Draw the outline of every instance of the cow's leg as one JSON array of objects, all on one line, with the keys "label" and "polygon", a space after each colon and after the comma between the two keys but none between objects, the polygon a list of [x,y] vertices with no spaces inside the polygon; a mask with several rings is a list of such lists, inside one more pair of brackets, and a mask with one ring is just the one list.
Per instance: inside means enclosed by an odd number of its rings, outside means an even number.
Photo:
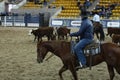
[{"label": "cow's leg", "polygon": [[58,40],[60,40],[60,35],[58,35]]},{"label": "cow's leg", "polygon": [[37,38],[39,43],[39,36]]},{"label": "cow's leg", "polygon": [[66,37],[66,41],[68,39],[67,34],[65,35]]},{"label": "cow's leg", "polygon": [[35,36],[34,41],[34,43],[37,38],[37,36]]},{"label": "cow's leg", "polygon": [[50,36],[48,34],[47,39],[48,37],[48,42],[50,40]]},{"label": "cow's leg", "polygon": [[62,73],[68,69],[65,65],[59,70],[59,75],[61,80],[63,80]]},{"label": "cow's leg", "polygon": [[99,36],[97,32],[96,35],[97,39],[99,39]]},{"label": "cow's leg", "polygon": [[62,37],[62,40],[64,40],[64,34]]},{"label": "cow's leg", "polygon": [[38,43],[40,39],[41,42],[42,41],[42,37],[38,36]]},{"label": "cow's leg", "polygon": [[110,37],[112,37],[112,33],[110,33]]},{"label": "cow's leg", "polygon": [[114,80],[113,79],[115,75],[114,71],[113,66],[112,66],[108,64],[107,65],[108,71],[110,76],[110,80]]}]

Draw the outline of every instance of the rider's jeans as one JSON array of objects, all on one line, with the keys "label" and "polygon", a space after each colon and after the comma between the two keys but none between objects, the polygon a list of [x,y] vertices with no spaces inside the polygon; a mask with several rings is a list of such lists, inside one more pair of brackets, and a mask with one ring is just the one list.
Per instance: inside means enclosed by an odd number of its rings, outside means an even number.
[{"label": "rider's jeans", "polygon": [[83,48],[87,45],[93,41],[90,39],[82,39],[75,45],[74,50],[76,55],[77,55],[79,62],[83,63],[82,64],[82,65],[86,65],[86,60],[85,56],[83,52]]}]

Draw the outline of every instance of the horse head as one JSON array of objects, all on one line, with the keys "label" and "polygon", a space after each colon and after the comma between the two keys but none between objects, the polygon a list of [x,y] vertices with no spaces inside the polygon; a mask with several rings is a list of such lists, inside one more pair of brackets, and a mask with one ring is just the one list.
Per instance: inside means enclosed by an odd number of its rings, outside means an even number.
[{"label": "horse head", "polygon": [[39,63],[43,62],[44,59],[47,53],[48,52],[46,47],[44,46],[44,42],[41,41],[37,43],[37,62]]}]

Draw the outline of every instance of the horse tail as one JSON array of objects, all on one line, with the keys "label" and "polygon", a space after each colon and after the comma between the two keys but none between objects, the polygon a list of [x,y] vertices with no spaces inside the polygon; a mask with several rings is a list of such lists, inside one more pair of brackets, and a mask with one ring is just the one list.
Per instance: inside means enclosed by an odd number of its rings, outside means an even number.
[{"label": "horse tail", "polygon": [[104,42],[105,38],[105,34],[103,28],[104,27],[101,27],[100,34],[100,40],[103,40]]}]

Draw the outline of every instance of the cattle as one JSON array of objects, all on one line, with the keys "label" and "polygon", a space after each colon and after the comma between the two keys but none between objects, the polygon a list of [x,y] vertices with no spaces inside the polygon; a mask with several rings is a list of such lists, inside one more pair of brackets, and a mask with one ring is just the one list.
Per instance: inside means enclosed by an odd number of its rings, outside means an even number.
[{"label": "cattle", "polygon": [[62,38],[63,40],[65,35],[66,39],[68,39],[67,35],[70,34],[71,29],[69,29],[66,27],[61,27],[57,28],[57,33],[59,41],[60,40],[62,36]]},{"label": "cattle", "polygon": [[112,37],[112,42],[117,43],[115,44],[120,44],[120,35],[116,34],[115,33]]},{"label": "cattle", "polygon": [[48,40],[52,40],[55,39],[54,35],[53,34],[54,28],[52,27],[42,27],[35,30],[32,30],[31,35],[32,33],[35,37],[34,40],[34,42],[37,38],[39,42],[39,38],[42,42],[42,37],[45,36],[47,36]]},{"label": "cattle", "polygon": [[111,38],[112,36],[112,34],[120,34],[120,28],[118,28],[108,27],[107,30],[108,34],[107,32],[107,37],[109,34]]},{"label": "cattle", "polygon": [[[35,41],[38,37],[38,29],[34,30],[32,28],[31,35],[32,33],[35,37],[34,38],[34,43]],[[39,40],[39,39],[38,38],[38,40]]]}]

